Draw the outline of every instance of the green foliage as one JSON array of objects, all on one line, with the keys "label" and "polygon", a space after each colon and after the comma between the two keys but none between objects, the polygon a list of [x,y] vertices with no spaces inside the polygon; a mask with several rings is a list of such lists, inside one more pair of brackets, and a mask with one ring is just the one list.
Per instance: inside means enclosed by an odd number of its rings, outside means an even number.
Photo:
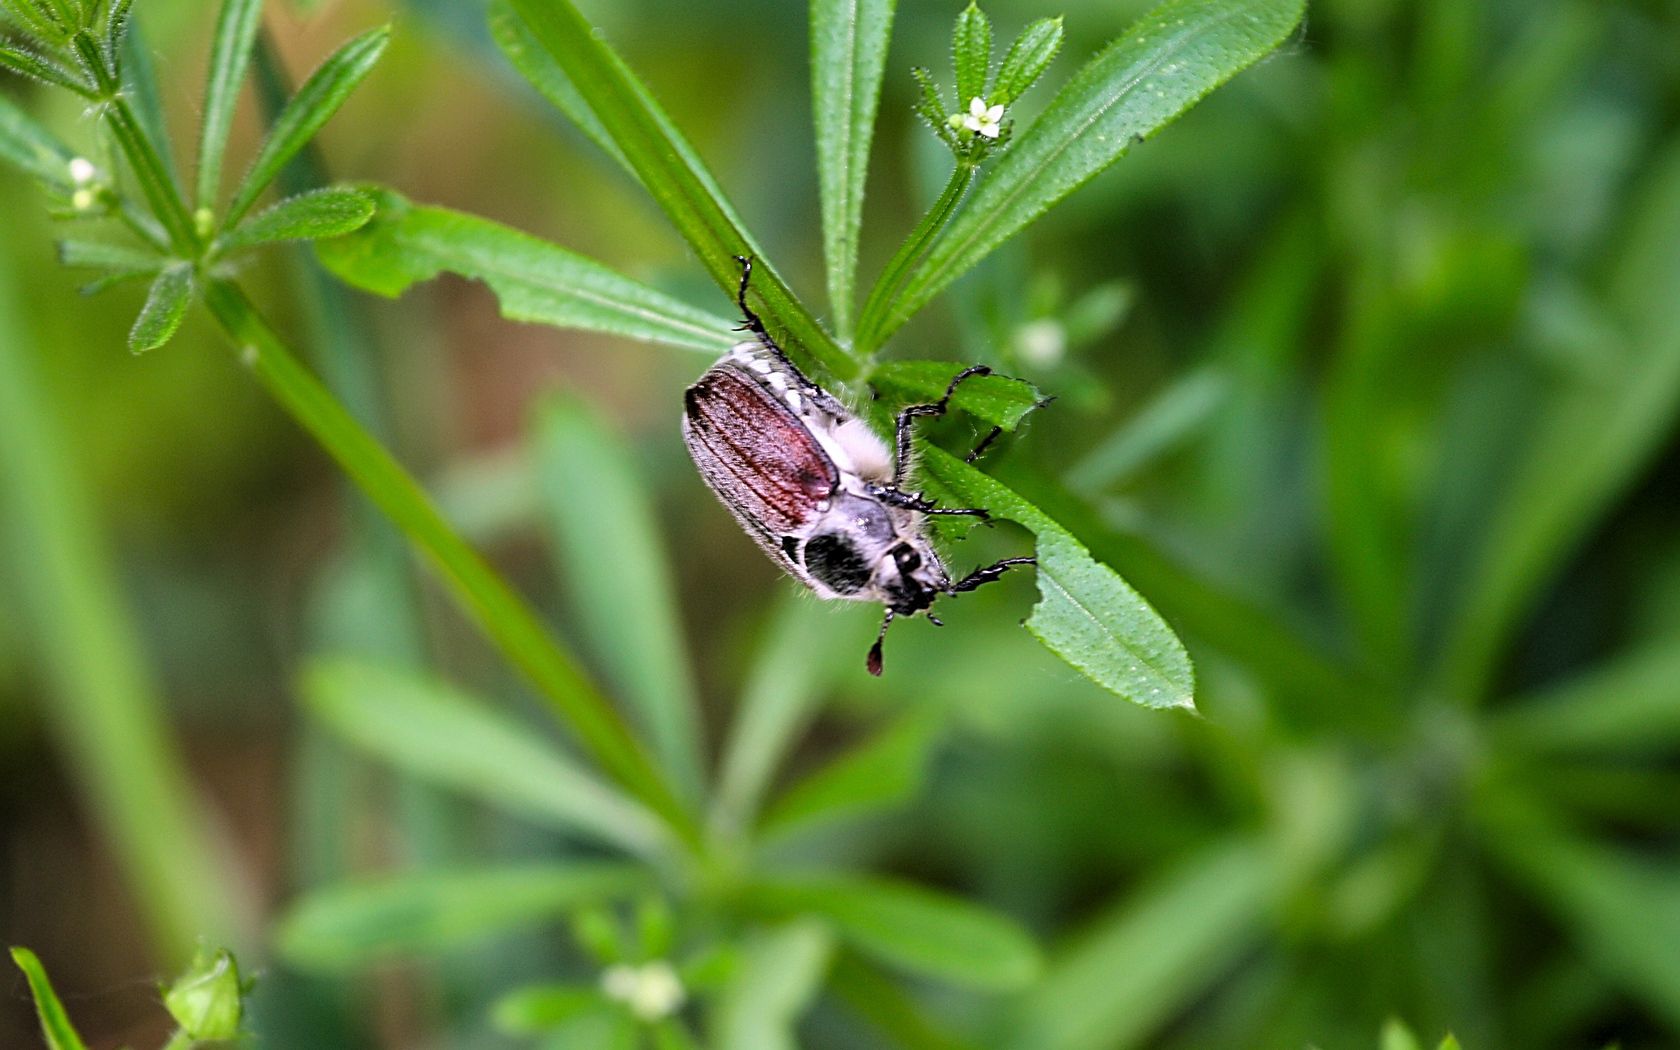
[{"label": "green foliage", "polygon": [[184,264],[166,266],[153,280],[144,305],[130,332],[128,341],[130,350],[137,354],[159,348],[170,340],[181,325],[192,297],[194,280],[192,268]]},{"label": "green foliage", "polygon": [[12,959],[24,974],[33,997],[48,1050],[85,1050],[85,1045],[69,1018],[38,958],[28,949],[14,946],[11,950]]},{"label": "green foliage", "polygon": [[[187,972],[163,990],[164,1004],[178,1026],[163,1050],[190,1050],[207,1042],[224,1043],[244,1035],[244,1001],[253,983],[240,981],[237,962],[229,951],[201,949]],[[13,947],[10,956],[25,975],[34,1000],[47,1050],[86,1050],[86,1044],[78,1034],[37,956],[27,948]]]},{"label": "green foliage", "polygon": [[220,239],[220,246],[223,250],[248,247],[283,241],[305,241],[337,237],[354,232],[370,220],[375,212],[374,200],[367,193],[351,188],[328,188],[291,196],[244,220]]}]

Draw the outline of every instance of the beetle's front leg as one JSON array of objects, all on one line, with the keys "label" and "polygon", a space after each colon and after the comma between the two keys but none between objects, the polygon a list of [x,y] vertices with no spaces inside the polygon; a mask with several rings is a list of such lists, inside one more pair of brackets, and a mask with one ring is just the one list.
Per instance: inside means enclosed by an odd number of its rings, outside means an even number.
[{"label": "beetle's front leg", "polygon": [[1036,558],[1028,556],[1002,559],[992,565],[977,569],[951,585],[950,593],[954,594],[972,591],[985,584],[997,581],[1010,568],[1017,565],[1037,564]]},{"label": "beetle's front leg", "polygon": [[947,508],[938,506],[920,495],[912,495],[892,486],[871,485],[869,490],[872,496],[889,505],[902,508],[929,515],[970,516],[985,520],[990,518],[989,512],[979,508]]},{"label": "beetle's front leg", "polygon": [[943,416],[948,410],[950,400],[960,384],[972,377],[992,374],[991,368],[984,365],[973,365],[963,370],[952,379],[943,395],[935,403],[909,406],[902,409],[897,418],[895,432],[895,459],[892,485],[895,489],[902,487],[909,470],[911,455],[912,427],[917,418]]}]

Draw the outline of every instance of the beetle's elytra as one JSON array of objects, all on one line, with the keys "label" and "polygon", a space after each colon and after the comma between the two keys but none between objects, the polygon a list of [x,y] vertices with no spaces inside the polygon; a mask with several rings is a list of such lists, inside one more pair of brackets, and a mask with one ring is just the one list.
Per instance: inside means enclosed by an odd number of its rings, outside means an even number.
[{"label": "beetle's elytra", "polygon": [[[886,608],[881,630],[867,657],[869,673],[881,674],[883,637],[894,618],[928,611],[938,596],[960,594],[997,579],[1011,566],[1034,563],[1031,557],[1008,558],[952,581],[923,528],[925,514],[988,516],[978,508],[942,508],[903,488],[910,467],[911,429],[917,418],[942,415],[959,384],[990,369],[975,365],[957,374],[937,403],[905,407],[897,417],[895,449],[891,451],[860,417],[797,370],[745,302],[752,260],[738,256],[742,271],[736,298],[753,339],[737,344],[686,391],[682,435],[703,478],[744,529],[776,563],[823,598],[881,602]],[[995,428],[969,458],[974,459],[998,433]]]}]

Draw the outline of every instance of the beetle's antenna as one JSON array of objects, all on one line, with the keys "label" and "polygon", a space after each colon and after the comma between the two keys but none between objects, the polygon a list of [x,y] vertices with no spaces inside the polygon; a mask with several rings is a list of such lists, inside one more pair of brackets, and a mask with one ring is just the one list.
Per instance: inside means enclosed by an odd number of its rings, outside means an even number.
[{"label": "beetle's antenna", "polygon": [[868,652],[866,663],[866,667],[870,674],[878,677],[882,674],[883,666],[883,644],[886,633],[895,616],[894,609],[886,608],[884,619],[876,640]]}]

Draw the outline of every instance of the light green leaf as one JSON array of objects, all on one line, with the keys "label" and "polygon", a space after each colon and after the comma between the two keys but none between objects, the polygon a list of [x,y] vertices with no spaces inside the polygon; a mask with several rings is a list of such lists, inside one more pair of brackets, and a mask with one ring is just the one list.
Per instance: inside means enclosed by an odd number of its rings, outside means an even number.
[{"label": "light green leaf", "polygon": [[1383,1026],[1380,1042],[1380,1050],[1422,1050],[1415,1036],[1406,1025],[1397,1019],[1391,1019]]},{"label": "light green leaf", "polygon": [[958,110],[964,111],[968,109],[971,99],[978,97],[984,98],[986,86],[990,73],[992,34],[990,21],[973,1],[958,15],[953,32],[953,67],[955,72]]},{"label": "light green leaf", "polygon": [[350,233],[364,226],[375,213],[375,202],[371,195],[359,189],[336,187],[312,191],[287,198],[252,216],[219,240],[223,251],[282,241],[311,240],[336,237]]},{"label": "light green leaf", "polygon": [[561,67],[540,45],[524,22],[508,5],[507,0],[491,0],[488,17],[491,35],[499,49],[519,73],[551,104],[634,178],[638,178],[634,168]]},{"label": "light green leaf", "polygon": [[93,97],[94,91],[78,77],[58,64],[39,54],[19,47],[0,45],[0,68],[5,68],[25,77],[46,84],[70,90],[86,98]]},{"label": "light green leaf", "polygon": [[340,108],[382,55],[390,39],[389,26],[367,31],[344,44],[313,73],[272,123],[269,134],[229,205],[224,226],[236,225],[280,172]]},{"label": "light green leaf", "polygon": [[[735,255],[761,256],[710,176],[644,86],[569,0],[511,0],[511,8],[522,18],[538,45],[554,59],[619,147],[649,193],[700,258],[713,280],[732,297],[741,273]],[[848,381],[858,375],[859,365],[842,350],[761,257],[750,291],[757,311],[795,359]]]},{"label": "light green leaf", "polygon": [[1151,1033],[1180,1010],[1203,995],[1259,936],[1280,883],[1278,865],[1261,845],[1236,840],[1211,849],[1169,870],[1151,884],[1123,899],[1111,913],[1100,918],[1051,961],[1044,976],[1020,1002],[1001,1046],[1004,1050],[1120,1050],[1143,1045]]},{"label": "light green leaf", "polygon": [[577,862],[560,865],[536,865],[463,871],[414,873],[328,888],[305,896],[281,922],[275,938],[280,952],[297,965],[320,970],[349,970],[396,956],[431,955],[466,943],[550,922],[580,907],[633,897],[648,888],[647,876],[632,866],[595,862]]},{"label": "light green leaf", "polygon": [[779,876],[755,880],[745,897],[773,914],[814,916],[832,923],[838,934],[859,951],[896,966],[955,983],[993,990],[1015,989],[1030,983],[1039,972],[1041,960],[1038,948],[1026,931],[1008,917],[976,904],[907,883],[860,875],[817,874]]},{"label": "light green leaf", "polygon": [[1438,1050],[1462,1050],[1460,1043],[1454,1035],[1449,1034],[1443,1038],[1437,1049]]},{"label": "light green leaf", "polygon": [[676,611],[680,607],[649,494],[626,443],[576,398],[552,402],[540,413],[536,436],[541,490],[567,597],[592,652],[635,713],[653,751],[688,799],[697,799],[701,786],[702,746],[696,690]]},{"label": "light green leaf", "polygon": [[500,1032],[511,1035],[537,1034],[570,1022],[581,1016],[610,1009],[599,988],[574,985],[545,985],[522,988],[506,995],[497,1001],[492,1009],[493,1023]]},{"label": "light green leaf", "polygon": [[716,1009],[712,1044],[715,1050],[800,1050],[794,1036],[795,1025],[819,992],[832,950],[831,938],[821,924],[806,919],[754,934],[744,945],[733,977],[722,993]]},{"label": "light green leaf", "polygon": [[1625,655],[1582,676],[1532,698],[1517,701],[1496,713],[1491,727],[1499,743],[1545,754],[1591,751],[1651,753],[1671,749],[1680,741],[1680,645],[1660,644],[1648,650]]},{"label": "light green leaf", "polygon": [[1034,124],[1015,133],[1013,142],[908,279],[882,326],[881,337],[901,326],[937,294],[1003,242],[1128,151],[1131,146],[1163,128],[1202,97],[1274,49],[1301,20],[1304,0],[1167,0],[1094,58],[1066,85]]},{"label": "light green leaf", "polygon": [[262,0],[224,0],[216,23],[204,96],[198,160],[196,199],[199,208],[214,208],[219,192],[223,159],[237,104],[261,21]]},{"label": "light green leaf", "polygon": [[167,343],[179,328],[191,300],[193,288],[193,272],[191,266],[178,262],[161,271],[153,282],[146,301],[129,334],[129,349],[136,354],[157,349]]},{"label": "light green leaf", "polygon": [[446,686],[415,673],[346,661],[333,661],[314,665],[303,678],[302,694],[316,716],[351,743],[423,779],[455,788],[522,816],[646,856],[656,856],[668,845],[665,830],[651,813],[604,782],[534,730]]},{"label": "light green leaf", "polygon": [[[151,48],[138,25],[134,25],[125,16],[120,20],[128,23],[120,34],[118,58],[125,84],[124,90],[132,101],[135,116],[147,139],[156,144],[158,156],[164,171],[172,181],[178,181],[172,142],[164,115],[162,99]],[[113,15],[113,22],[119,20]]]},{"label": "light green leaf", "polygon": [[72,1024],[62,1004],[58,998],[39,959],[27,948],[15,947],[10,950],[13,960],[24,973],[34,1000],[48,1050],[85,1050],[85,1045]]},{"label": "light green leaf", "polygon": [[1008,106],[1023,95],[1042,75],[1061,48],[1063,39],[1063,23],[1060,17],[1039,19],[1028,26],[1011,46],[1000,65],[995,84],[987,101],[993,104]]},{"label": "light green leaf", "polygon": [[[997,374],[971,377],[959,386],[950,403],[952,408],[991,425],[1012,432],[1024,417],[1048,400],[1031,383]],[[902,404],[929,403],[937,401],[963,366],[946,361],[893,361],[882,364],[871,373],[869,384]]]},{"label": "light green leaf", "polygon": [[912,714],[794,785],[768,809],[759,829],[765,839],[795,834],[898,804],[913,796],[923,782],[931,750],[937,738],[937,725],[928,718]]},{"label": "light green leaf", "polygon": [[1179,445],[1211,421],[1221,406],[1230,400],[1233,387],[1226,373],[1203,367],[1174,381],[1069,468],[1066,478],[1069,485],[1086,492],[1099,491],[1124,482],[1149,463]]},{"label": "light green leaf", "polygon": [[823,243],[831,309],[842,340],[850,334],[859,246],[858,240],[870,150],[894,16],[895,0],[810,0],[812,95],[823,228]]},{"label": "light green leaf", "polygon": [[717,355],[739,340],[735,322],[693,307],[621,275],[588,258],[497,223],[447,209],[415,205],[394,192],[375,189],[378,210],[373,220],[353,235],[317,245],[322,262],[344,281],[381,295],[394,296],[445,271],[485,282],[498,295],[504,316],[514,320],[591,330]]},{"label": "light green leaf", "polygon": [[62,265],[72,268],[97,269],[124,272],[156,271],[164,265],[165,259],[147,250],[106,242],[98,242],[67,238],[58,243],[59,260]]},{"label": "light green leaf", "polygon": [[68,165],[74,154],[4,95],[0,95],[0,162],[5,162],[52,187],[62,189],[70,184]]},{"label": "light green leaf", "polygon": [[1170,627],[1114,570],[1094,559],[1072,534],[1013,491],[934,446],[923,449],[922,467],[964,506],[982,507],[998,517],[1012,520],[1034,533],[1037,543],[1037,579],[1041,597],[1025,625],[1049,649],[1097,683],[1130,701],[1154,708],[1194,708],[1194,675],[1187,652]]}]

